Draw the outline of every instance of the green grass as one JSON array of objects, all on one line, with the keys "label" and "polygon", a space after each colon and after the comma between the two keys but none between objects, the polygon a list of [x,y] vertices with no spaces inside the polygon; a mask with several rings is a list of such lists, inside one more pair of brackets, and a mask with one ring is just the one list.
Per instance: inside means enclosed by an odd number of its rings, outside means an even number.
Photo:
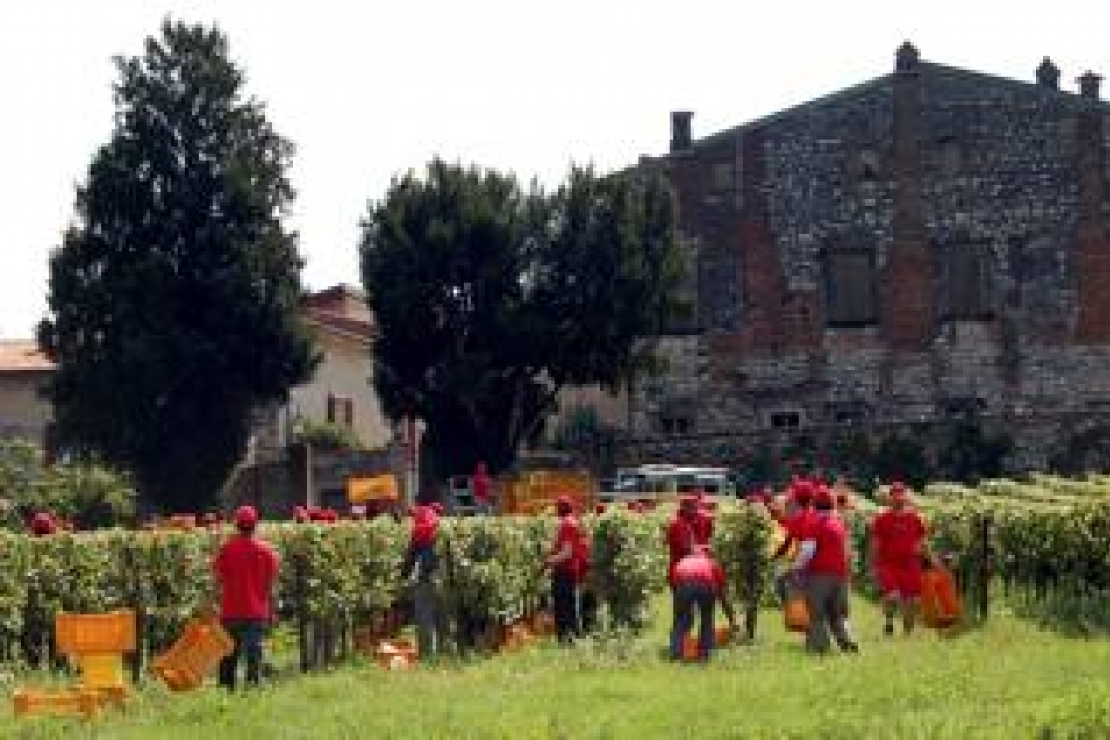
[{"label": "green grass", "polygon": [[724,649],[709,666],[672,665],[661,658],[667,610],[661,607],[653,631],[640,639],[564,650],[545,644],[515,654],[392,673],[367,664],[345,667],[328,674],[289,677],[257,693],[228,697],[214,687],[186,695],[171,695],[150,684],[122,713],[111,711],[93,723],[56,718],[13,719],[9,710],[0,716],[0,736],[7,738],[224,738],[277,740],[287,738],[714,738],[718,737],[943,738],[1110,737],[1110,641],[1069,639],[1001,614],[986,628],[943,639],[926,630],[907,638],[882,639],[875,607],[858,600],[855,619],[862,655],[816,658],[801,651],[798,638],[783,632],[776,614],[766,613],[757,644]]}]

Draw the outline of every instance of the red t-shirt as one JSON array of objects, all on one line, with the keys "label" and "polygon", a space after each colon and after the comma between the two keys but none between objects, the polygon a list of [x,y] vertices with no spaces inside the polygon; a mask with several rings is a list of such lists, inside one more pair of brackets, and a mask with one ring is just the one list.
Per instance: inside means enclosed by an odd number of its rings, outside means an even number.
[{"label": "red t-shirt", "polygon": [[714,517],[712,512],[706,508],[700,508],[693,522],[693,529],[696,542],[700,545],[708,545],[712,538],[714,526]]},{"label": "red t-shirt", "polygon": [[809,508],[803,508],[786,518],[783,522],[783,527],[789,537],[797,541],[805,540],[807,534],[817,521],[818,517],[815,511]]},{"label": "red t-shirt", "polygon": [[221,588],[221,616],[225,619],[269,619],[271,615],[270,595],[279,567],[279,559],[273,548],[266,542],[247,536],[237,535],[222,546],[214,562],[214,571]]},{"label": "red t-shirt", "polygon": [[411,536],[411,546],[420,547],[434,544],[438,530],[439,518],[435,511],[429,506],[418,505],[414,509]]},{"label": "red t-shirt", "polygon": [[720,592],[725,584],[725,578],[723,570],[719,564],[711,558],[700,554],[683,557],[675,566],[673,570],[673,584],[703,583],[711,585],[715,592]]},{"label": "red t-shirt", "polygon": [[803,539],[816,541],[816,552],[806,567],[806,573],[817,575],[831,575],[846,579],[848,575],[847,554],[847,530],[838,516],[831,513],[826,515],[815,514],[808,530]]},{"label": "red t-shirt", "polygon": [[588,546],[577,518],[572,515],[566,515],[560,518],[555,541],[555,552],[561,552],[568,544],[571,549],[571,557],[557,564],[555,568],[563,573],[571,575],[577,579],[581,579],[584,575],[588,566]]},{"label": "red t-shirt", "polygon": [[667,540],[669,551],[669,561],[672,566],[684,557],[690,553],[697,540],[694,521],[677,514],[669,523],[667,531]]},{"label": "red t-shirt", "polygon": [[926,527],[920,516],[913,510],[887,510],[876,516],[871,525],[871,537],[874,544],[874,551],[878,560],[885,563],[911,560],[921,553],[921,546],[926,534]]},{"label": "red t-shirt", "polygon": [[490,499],[491,480],[488,474],[480,472],[476,472],[472,477],[472,489],[475,500],[482,503],[488,503]]}]

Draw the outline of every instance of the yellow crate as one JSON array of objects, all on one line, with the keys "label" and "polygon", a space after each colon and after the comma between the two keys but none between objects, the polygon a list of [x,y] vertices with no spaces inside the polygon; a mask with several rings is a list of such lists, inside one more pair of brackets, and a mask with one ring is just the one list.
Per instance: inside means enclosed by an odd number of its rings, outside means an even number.
[{"label": "yellow crate", "polygon": [[216,668],[221,660],[234,650],[234,642],[217,620],[210,618],[198,618],[187,623],[180,638],[168,651],[152,661],[151,670],[163,679],[171,690],[180,691],[198,688],[206,675]]},{"label": "yellow crate", "polygon": [[73,659],[80,671],[82,687],[93,689],[124,689],[126,685],[122,654],[116,653],[96,653],[79,655]]},{"label": "yellow crate", "polygon": [[69,655],[121,653],[134,651],[136,642],[136,622],[134,610],[121,610],[102,614],[90,614],[58,613],[55,618],[55,637],[59,652]]}]

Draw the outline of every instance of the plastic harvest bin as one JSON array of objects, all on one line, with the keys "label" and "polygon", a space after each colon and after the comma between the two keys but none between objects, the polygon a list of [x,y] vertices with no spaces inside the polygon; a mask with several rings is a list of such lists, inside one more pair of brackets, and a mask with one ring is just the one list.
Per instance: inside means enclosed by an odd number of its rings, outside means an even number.
[{"label": "plastic harvest bin", "polygon": [[123,610],[101,614],[58,613],[55,618],[55,638],[59,652],[72,656],[95,654],[120,654],[134,651],[136,643],[136,622],[134,610]]},{"label": "plastic harvest bin", "polygon": [[207,617],[194,619],[187,623],[180,638],[168,651],[152,661],[151,670],[165,681],[168,687],[175,692],[196,689],[202,684],[205,676],[216,668],[221,660],[234,650],[234,642],[216,619]]}]

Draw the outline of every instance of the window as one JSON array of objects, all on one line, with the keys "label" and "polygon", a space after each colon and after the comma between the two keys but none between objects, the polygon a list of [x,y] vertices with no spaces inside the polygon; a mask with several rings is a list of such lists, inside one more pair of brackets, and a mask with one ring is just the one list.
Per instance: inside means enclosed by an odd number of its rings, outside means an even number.
[{"label": "window", "polygon": [[693,425],[692,419],[686,416],[677,416],[665,415],[660,417],[660,426],[664,434],[671,435],[680,435],[687,434],[692,431]]},{"label": "window", "polygon": [[712,175],[711,190],[716,193],[726,192],[732,189],[733,185],[733,166],[731,162],[720,162],[712,165]]},{"label": "window", "polygon": [[873,253],[868,250],[836,250],[825,254],[826,282],[826,308],[827,324],[831,327],[858,327],[872,325],[877,322],[877,302]]},{"label": "window", "polygon": [[327,420],[331,423],[341,424],[350,427],[354,427],[354,411],[353,400],[349,397],[336,396],[329,394],[328,398],[327,413]]},{"label": "window", "polygon": [[990,319],[993,314],[990,297],[989,273],[985,244],[956,244],[943,248],[940,255],[941,265],[940,307],[942,320],[970,321]]},{"label": "window", "polygon": [[769,420],[770,426],[774,429],[798,429],[801,425],[801,414],[797,411],[778,411],[769,413]]},{"label": "window", "polygon": [[879,159],[877,153],[870,149],[864,149],[859,154],[858,168],[860,181],[866,183],[873,182],[878,179],[879,171]]}]

